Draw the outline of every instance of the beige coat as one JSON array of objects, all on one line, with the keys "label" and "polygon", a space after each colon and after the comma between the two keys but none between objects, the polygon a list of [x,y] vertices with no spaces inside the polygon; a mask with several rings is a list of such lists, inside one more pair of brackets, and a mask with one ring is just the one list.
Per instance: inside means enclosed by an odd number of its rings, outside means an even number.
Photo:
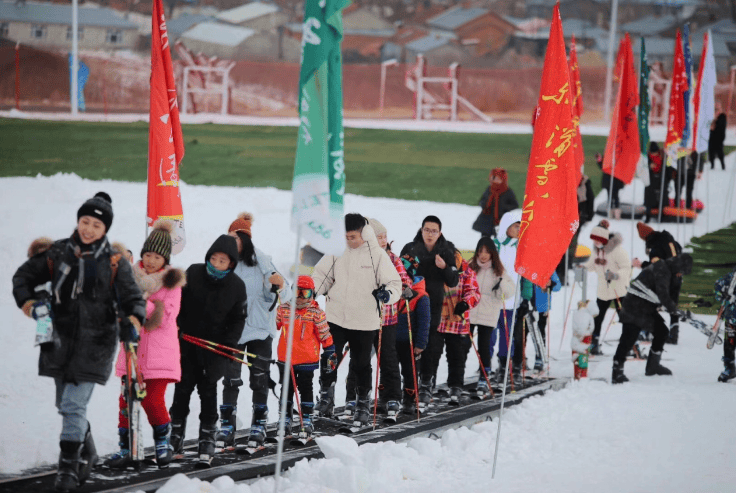
[{"label": "beige coat", "polygon": [[372,292],[383,284],[390,294],[389,305],[399,301],[402,290],[401,278],[386,252],[379,247],[374,231],[369,224],[362,229],[362,237],[366,242],[356,249],[347,248],[341,256],[327,255],[322,258],[315,267],[312,275],[316,288],[316,295],[326,294],[326,311],[327,321],[347,329],[369,331],[380,330],[382,322],[381,311]]},{"label": "beige coat", "polygon": [[499,280],[489,265],[489,267],[479,269],[477,276],[481,297],[477,306],[470,310],[470,323],[476,325],[482,325],[492,327],[496,327],[499,319],[500,312],[503,307],[503,297],[507,300],[513,298],[514,294],[515,285],[512,279],[504,272],[501,278],[501,286],[495,291],[492,290]]},{"label": "beige coat", "polygon": [[[629,256],[622,246],[622,236],[617,233],[612,236],[607,244],[601,249],[593,248],[590,258],[583,266],[587,270],[596,272],[598,280],[597,298],[606,301],[615,300],[617,296],[621,301],[626,294],[630,281],[632,268]],[[609,270],[616,274],[620,277],[609,282],[605,280],[605,273]],[[605,265],[600,263],[596,263],[596,258],[605,261]]]}]

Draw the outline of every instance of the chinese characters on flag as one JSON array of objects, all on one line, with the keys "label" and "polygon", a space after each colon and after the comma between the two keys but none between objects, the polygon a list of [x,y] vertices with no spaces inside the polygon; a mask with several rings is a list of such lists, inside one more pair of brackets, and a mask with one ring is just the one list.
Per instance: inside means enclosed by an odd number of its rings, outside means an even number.
[{"label": "chinese characters on flag", "polygon": [[179,166],[185,153],[179,115],[176,90],[162,0],[153,0],[152,14],[151,65],[150,91],[147,221],[149,226],[159,219],[171,220],[175,226],[172,239],[172,253],[179,253],[185,245],[182,207],[179,184]]},{"label": "chinese characters on flag", "polygon": [[634,66],[632,46],[628,32],[620,45],[617,67],[618,68],[617,77],[619,81],[618,93],[604,158],[603,172],[615,177],[627,184],[631,183],[634,177],[641,152],[638,127],[637,110],[639,99],[637,75]]},{"label": "chinese characters on flag", "polygon": [[684,93],[688,88],[683,49],[681,35],[679,30],[677,30],[675,46],[675,52],[673,64],[673,72],[667,128],[667,134],[665,144],[665,149],[669,158],[668,165],[673,165],[677,155],[677,150],[681,142],[685,125],[684,97]]},{"label": "chinese characters on flag", "polygon": [[516,272],[540,287],[545,287],[578,228],[577,177],[580,169],[576,170],[573,142],[576,133],[572,117],[574,89],[571,84],[558,5],[555,5],[543,72],[524,197],[519,242],[515,266]]},{"label": "chinese characters on flag", "polygon": [[579,68],[576,50],[576,44],[574,34],[571,39],[569,67],[570,73],[570,82],[573,89],[572,101],[573,121],[575,128],[575,137],[573,143],[574,148],[576,169],[580,170],[580,175],[578,175],[578,184],[582,176],[582,168],[584,164],[584,153],[581,134],[579,129],[580,119],[583,112],[583,102]]}]

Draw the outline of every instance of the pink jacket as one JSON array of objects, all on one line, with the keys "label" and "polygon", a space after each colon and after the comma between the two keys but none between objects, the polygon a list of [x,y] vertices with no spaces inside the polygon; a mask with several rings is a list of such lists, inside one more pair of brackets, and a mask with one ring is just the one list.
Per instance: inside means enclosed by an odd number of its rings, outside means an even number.
[{"label": "pink jacket", "polygon": [[[181,270],[172,268],[167,270],[163,278],[163,286],[147,298],[147,317],[150,317],[155,307],[153,301],[162,301],[164,305],[164,314],[160,326],[153,330],[141,329],[140,340],[138,350],[138,361],[140,370],[144,380],[157,379],[166,379],[179,382],[181,378],[180,350],[178,336],[177,317],[180,310],[181,295],[182,287],[185,281],[185,275]],[[120,377],[126,374],[125,353],[121,345],[116,366],[116,375]]]}]

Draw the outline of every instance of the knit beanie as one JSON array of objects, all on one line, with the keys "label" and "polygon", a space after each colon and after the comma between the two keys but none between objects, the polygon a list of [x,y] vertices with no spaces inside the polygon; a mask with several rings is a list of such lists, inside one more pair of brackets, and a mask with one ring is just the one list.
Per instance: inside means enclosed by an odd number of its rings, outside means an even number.
[{"label": "knit beanie", "polygon": [[600,225],[593,228],[591,232],[590,237],[593,241],[597,241],[605,245],[609,242],[609,231],[603,226]]},{"label": "knit beanie", "polygon": [[113,218],[112,201],[111,197],[105,192],[99,192],[92,198],[87,200],[79,209],[77,215],[77,220],[84,216],[90,216],[100,220],[105,225],[106,231],[109,231]]},{"label": "knit beanie", "polygon": [[297,284],[297,288],[307,289],[311,289],[313,290],[315,289],[315,285],[313,280],[310,276],[304,275],[302,275],[298,277]]},{"label": "knit beanie", "polygon": [[235,231],[236,232],[243,232],[248,235],[252,237],[251,230],[253,219],[253,214],[246,212],[244,212],[239,214],[236,220],[232,222],[228,230],[228,233]]},{"label": "knit beanie", "polygon": [[646,241],[647,237],[654,231],[653,228],[642,222],[638,222],[636,226],[639,236],[641,239]]},{"label": "knit beanie", "polygon": [[167,264],[169,263],[172,250],[172,239],[173,225],[170,221],[162,220],[158,220],[153,224],[153,229],[144,243],[141,252],[141,258],[146,252],[151,252],[160,255],[165,259]]},{"label": "knit beanie", "polygon": [[370,225],[373,229],[375,233],[376,237],[383,234],[387,234],[387,229],[377,220],[369,217],[368,221]]}]

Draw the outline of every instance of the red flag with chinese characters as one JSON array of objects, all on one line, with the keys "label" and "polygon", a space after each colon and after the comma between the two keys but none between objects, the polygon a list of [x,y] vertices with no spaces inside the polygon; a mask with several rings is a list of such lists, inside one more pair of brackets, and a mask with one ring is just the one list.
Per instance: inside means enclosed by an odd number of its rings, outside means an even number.
[{"label": "red flag with chinese characters", "polygon": [[665,144],[665,149],[670,157],[676,157],[676,153],[681,141],[685,125],[684,98],[684,92],[688,89],[687,76],[685,68],[685,64],[680,31],[678,28],[676,36],[674,61],[673,62],[673,71],[667,129],[667,134]]},{"label": "red flag with chinese characters", "polygon": [[573,96],[559,10],[559,6],[555,4],[545,60],[538,103],[524,197],[519,241],[515,266],[516,272],[540,287],[545,287],[551,276],[568,247],[572,237],[578,227],[577,173],[574,156],[573,142],[575,131],[572,115]]},{"label": "red flag with chinese characters", "polygon": [[172,236],[172,253],[177,254],[183,249],[185,242],[182,207],[179,183],[179,165],[185,153],[179,115],[176,90],[162,0],[153,0],[152,11],[151,64],[150,91],[148,178],[147,221],[149,226],[159,219],[171,220],[175,226]]},{"label": "red flag with chinese characters", "polygon": [[581,117],[583,110],[583,104],[579,68],[576,51],[575,38],[573,34],[571,41],[569,66],[570,74],[570,79],[573,95],[572,112],[573,110],[573,122],[575,126],[575,137],[573,143],[575,155],[575,164],[580,173],[578,176],[578,184],[582,174],[582,168],[584,164],[584,153],[582,139],[579,126]]},{"label": "red flag with chinese characters", "polygon": [[613,171],[614,176],[628,185],[633,180],[641,153],[639,136],[637,108],[639,101],[637,74],[634,65],[631,41],[628,33],[621,44],[617,64],[619,85],[615,108],[607,142],[602,171],[610,175]]}]

